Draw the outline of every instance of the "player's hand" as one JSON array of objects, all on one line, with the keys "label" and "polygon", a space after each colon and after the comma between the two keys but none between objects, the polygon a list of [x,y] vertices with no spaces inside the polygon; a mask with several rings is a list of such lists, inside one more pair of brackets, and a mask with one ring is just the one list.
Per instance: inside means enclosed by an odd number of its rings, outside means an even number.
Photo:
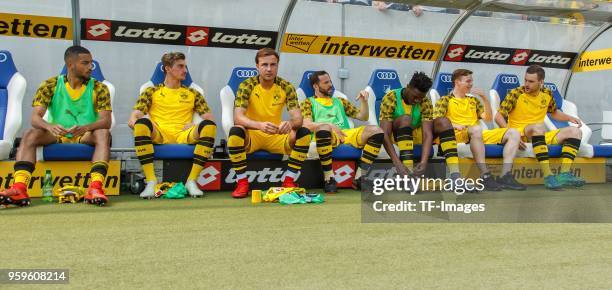
[{"label": "player's hand", "polygon": [[569,122],[576,124],[579,129],[582,125],[582,123],[580,119],[570,116],[569,118]]},{"label": "player's hand", "polygon": [[57,137],[62,136],[63,136],[69,133],[65,128],[60,125],[49,124],[46,129],[52,134]]},{"label": "player's hand", "polygon": [[269,134],[277,134],[279,129],[276,125],[270,122],[260,122],[260,127],[259,129],[263,132]]},{"label": "player's hand", "polygon": [[410,172],[406,166],[402,164],[399,164],[395,166],[396,170],[398,175],[403,176],[410,176],[411,174]]},{"label": "player's hand", "polygon": [[521,140],[519,144],[519,150],[524,151],[526,149],[526,145],[524,141]]},{"label": "player's hand", "polygon": [[331,124],[332,130],[335,134],[336,132],[337,137],[338,137],[341,144],[344,143],[344,142],[346,135],[338,126],[332,125]]},{"label": "player's hand", "polygon": [[185,125],[182,130],[184,131],[189,129],[194,126],[196,125],[193,123],[189,123],[185,124]]},{"label": "player's hand", "polygon": [[424,175],[427,167],[427,162],[419,162],[419,163],[415,165],[413,172],[414,175],[419,176]]},{"label": "player's hand", "polygon": [[288,121],[282,121],[278,128],[278,134],[287,134],[290,132],[291,132],[292,127],[290,122]]},{"label": "player's hand", "polygon": [[472,92],[470,93],[480,96],[483,100],[485,96],[484,90],[480,88],[474,88],[470,91]]},{"label": "player's hand", "polygon": [[76,137],[84,135],[86,132],[90,131],[89,127],[86,125],[84,126],[74,126],[68,130],[68,133],[72,134],[73,137]]},{"label": "player's hand", "polygon": [[369,93],[367,91],[363,90],[362,90],[356,98],[357,101],[363,102],[367,102],[367,101],[369,97]]},{"label": "player's hand", "polygon": [[462,131],[466,129],[468,127],[463,125],[457,124],[452,124],[452,125],[455,130]]}]

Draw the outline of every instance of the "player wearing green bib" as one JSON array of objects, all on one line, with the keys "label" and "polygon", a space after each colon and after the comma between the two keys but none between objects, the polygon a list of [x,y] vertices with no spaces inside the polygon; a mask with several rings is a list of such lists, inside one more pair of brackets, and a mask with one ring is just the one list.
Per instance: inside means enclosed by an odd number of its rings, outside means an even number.
[{"label": "player wearing green bib", "polygon": [[[31,175],[34,170],[36,158],[36,147],[57,143],[81,143],[95,146],[92,166],[90,172],[90,182],[85,197],[85,202],[104,206],[108,201],[102,188],[107,171],[110,152],[110,141],[111,111],[109,90],[103,83],[91,77],[93,66],[91,53],[86,49],[80,46],[72,46],[66,50],[64,57],[68,74],[53,77],[43,82],[37,91],[33,101],[33,110],[31,120],[32,128],[25,133],[18,150],[14,167],[14,184],[7,190],[0,192],[0,204],[12,204],[20,206],[29,205],[30,201],[27,192],[30,182]],[[47,111],[49,115],[48,122],[42,118]]]},{"label": "player wearing green bib", "polygon": [[[433,118],[433,105],[431,101],[426,95],[432,85],[432,81],[424,72],[416,72],[405,88],[400,88],[387,92],[381,103],[379,116],[380,126],[385,134],[383,143],[399,175],[414,175],[419,176],[424,174],[432,146],[434,135],[438,136],[440,140],[440,147],[450,173],[450,177],[455,179],[460,177],[458,165],[457,145],[453,128],[451,122],[446,118]],[[413,169],[413,144],[422,144],[422,152],[420,161]],[[399,159],[392,144],[397,143],[399,149]]]},{"label": "player wearing green bib", "polygon": [[362,172],[366,172],[378,155],[383,141],[383,132],[379,127],[372,125],[361,126],[356,128],[351,128],[348,117],[363,121],[368,120],[368,95],[367,91],[361,91],[356,98],[360,103],[360,108],[356,108],[352,103],[343,98],[332,97],[333,87],[329,74],[324,71],[316,71],[310,77],[310,82],[313,87],[315,95],[304,100],[301,106],[305,127],[315,133],[317,149],[324,174],[325,184],[324,188],[327,193],[337,193],[337,183],[333,176],[332,163],[332,150],[341,144],[346,144],[363,150],[353,183],[354,189],[359,189]]}]

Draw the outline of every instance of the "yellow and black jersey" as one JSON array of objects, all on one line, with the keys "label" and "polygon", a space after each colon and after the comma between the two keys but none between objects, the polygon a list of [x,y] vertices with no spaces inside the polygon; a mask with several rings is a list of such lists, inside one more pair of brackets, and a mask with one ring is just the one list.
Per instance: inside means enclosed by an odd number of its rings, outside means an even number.
[{"label": "yellow and black jersey", "polygon": [[156,86],[147,88],[139,97],[133,110],[138,110],[150,116],[152,121],[163,127],[171,127],[182,128],[186,123],[191,123],[194,112],[201,115],[211,112],[205,100],[204,96],[194,89],[181,85],[181,87],[176,89],[167,88],[163,83]]},{"label": "yellow and black jersey", "polygon": [[484,111],[484,108],[480,101],[475,97],[471,95],[467,95],[463,98],[455,97],[452,93],[439,99],[436,103],[434,113],[434,118],[446,117],[454,124],[469,126],[476,125],[481,116]]},{"label": "yellow and black jersey", "polygon": [[509,92],[500,106],[499,113],[504,117],[508,119],[508,127],[513,128],[523,128],[528,125],[532,124],[543,123],[547,113],[554,113],[557,108],[551,91],[547,88],[543,87],[536,96],[532,96],[525,93],[524,87],[522,86]]},{"label": "yellow and black jersey", "polygon": [[273,86],[269,89],[265,89],[261,86],[258,76],[254,76],[242,82],[239,87],[236,95],[235,104],[235,108],[243,108],[247,110],[246,115],[249,119],[257,121],[266,121],[276,124],[280,124],[282,120],[282,109],[285,105],[288,111],[299,108],[297,96],[294,86],[289,82],[279,77],[275,78]]},{"label": "yellow and black jersey", "polygon": [[[380,111],[379,120],[392,121],[394,120],[394,114],[396,109],[397,103],[396,96],[394,90],[390,90],[384,96],[380,106]],[[433,121],[433,105],[431,101],[428,97],[424,97],[420,104],[421,120],[424,121]],[[402,104],[404,107],[404,112],[412,112],[411,105],[405,104],[402,100]]]},{"label": "yellow and black jersey", "polygon": [[[50,105],[57,86],[58,76],[56,76],[46,80],[41,83],[34,96],[32,104],[32,107],[40,106],[46,108]],[[93,99],[94,108],[96,112],[105,111],[111,111],[110,93],[106,85],[99,81],[94,80]],[[83,83],[79,89],[72,89],[66,78],[64,78],[67,92],[72,100],[77,100],[84,92],[87,86],[87,81]]]}]

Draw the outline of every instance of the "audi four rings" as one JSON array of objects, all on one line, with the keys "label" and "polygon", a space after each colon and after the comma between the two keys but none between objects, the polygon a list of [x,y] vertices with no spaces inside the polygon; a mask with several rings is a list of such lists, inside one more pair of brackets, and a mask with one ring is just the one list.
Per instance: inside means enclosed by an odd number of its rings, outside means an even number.
[{"label": "audi four rings", "polygon": [[381,72],[377,72],[376,76],[377,76],[378,79],[385,80],[390,80],[398,78],[397,74],[395,72],[385,71],[387,72],[383,71]]},{"label": "audi four rings", "polygon": [[501,82],[505,84],[514,84],[519,83],[518,77],[514,76],[502,76],[501,78]]},{"label": "audi four rings", "polygon": [[257,75],[257,70],[253,69],[254,70],[248,70],[244,69],[242,70],[237,70],[236,72],[236,76],[242,78],[247,78],[252,77],[256,75]]}]

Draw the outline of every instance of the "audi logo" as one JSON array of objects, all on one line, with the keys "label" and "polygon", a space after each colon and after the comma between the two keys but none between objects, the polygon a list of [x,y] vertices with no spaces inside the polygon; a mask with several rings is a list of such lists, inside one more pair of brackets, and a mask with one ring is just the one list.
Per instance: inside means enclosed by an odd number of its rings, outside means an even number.
[{"label": "audi logo", "polygon": [[441,81],[446,83],[450,83],[452,78],[451,75],[441,75],[440,79]]},{"label": "audi logo", "polygon": [[257,75],[257,70],[237,70],[236,72],[236,76],[240,78],[247,78],[252,77]]},{"label": "audi logo", "polygon": [[96,67],[97,67],[95,62],[92,62],[92,71],[96,69]]},{"label": "audi logo", "polygon": [[383,80],[390,80],[398,78],[397,74],[394,72],[377,72],[376,75],[377,78]]},{"label": "audi logo", "polygon": [[519,82],[518,79],[518,77],[512,76],[502,76],[501,78],[501,82],[505,84],[515,84]]},{"label": "audi logo", "polygon": [[557,87],[551,84],[544,84],[544,88],[545,87],[551,90],[552,91],[556,91],[557,88],[555,88]]},{"label": "audi logo", "polygon": [[8,55],[5,53],[0,53],[0,63],[4,62],[8,59]]}]

